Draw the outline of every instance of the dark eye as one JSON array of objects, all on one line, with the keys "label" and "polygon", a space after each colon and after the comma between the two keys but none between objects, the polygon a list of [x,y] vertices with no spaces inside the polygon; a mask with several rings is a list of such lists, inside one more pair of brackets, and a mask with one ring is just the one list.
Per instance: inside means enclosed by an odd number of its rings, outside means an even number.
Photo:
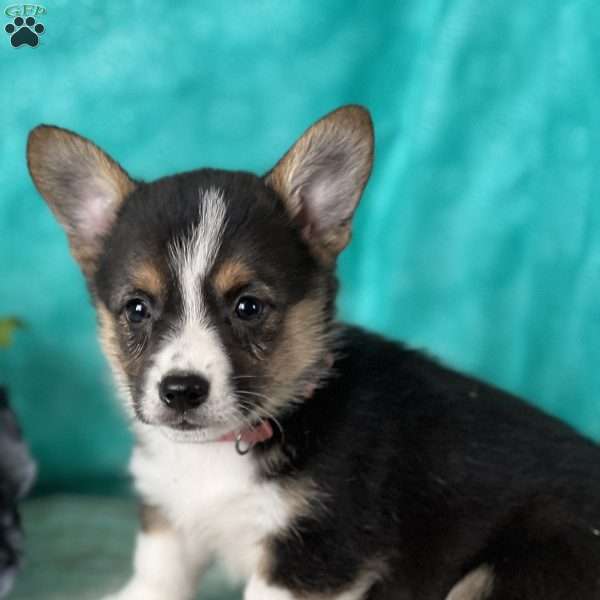
[{"label": "dark eye", "polygon": [[243,320],[250,320],[255,319],[261,316],[265,307],[262,302],[256,298],[251,296],[242,296],[237,302],[235,309],[235,312],[238,317]]},{"label": "dark eye", "polygon": [[135,298],[128,301],[125,306],[125,314],[128,321],[133,324],[140,324],[151,316],[150,308],[145,300],[139,298]]}]

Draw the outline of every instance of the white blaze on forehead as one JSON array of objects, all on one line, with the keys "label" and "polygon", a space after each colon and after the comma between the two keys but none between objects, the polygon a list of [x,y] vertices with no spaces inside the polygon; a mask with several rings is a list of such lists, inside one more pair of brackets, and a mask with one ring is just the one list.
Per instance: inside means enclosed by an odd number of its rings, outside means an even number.
[{"label": "white blaze on forehead", "polygon": [[[173,372],[193,373],[203,375],[210,383],[209,399],[196,411],[196,417],[213,428],[224,427],[224,423],[232,418],[232,405],[230,383],[231,365],[216,329],[210,319],[203,300],[202,288],[219,252],[226,221],[226,207],[221,190],[211,188],[200,192],[200,211],[198,221],[186,236],[173,241],[169,248],[169,257],[182,295],[183,309],[182,319],[154,358],[147,374],[142,412],[150,422],[160,422],[168,412],[159,397],[159,386],[164,377]],[[204,429],[197,434],[198,441],[201,437],[211,438],[211,431]]]},{"label": "white blaze on forehead", "polygon": [[202,320],[207,316],[202,301],[201,284],[213,265],[222,242],[222,237],[226,221],[226,208],[222,191],[214,188],[206,190],[199,190],[201,198],[199,221],[188,238],[175,241],[170,248],[170,255],[173,267],[176,272],[182,295],[185,321]]}]

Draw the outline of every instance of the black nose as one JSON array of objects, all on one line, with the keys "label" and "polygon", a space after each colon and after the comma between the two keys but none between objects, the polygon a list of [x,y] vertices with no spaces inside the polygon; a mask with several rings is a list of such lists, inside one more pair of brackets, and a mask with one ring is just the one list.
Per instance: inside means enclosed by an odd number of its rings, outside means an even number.
[{"label": "black nose", "polygon": [[168,407],[181,412],[194,409],[202,404],[207,399],[210,385],[205,378],[198,375],[169,375],[162,380],[159,387],[159,394],[161,399]]}]

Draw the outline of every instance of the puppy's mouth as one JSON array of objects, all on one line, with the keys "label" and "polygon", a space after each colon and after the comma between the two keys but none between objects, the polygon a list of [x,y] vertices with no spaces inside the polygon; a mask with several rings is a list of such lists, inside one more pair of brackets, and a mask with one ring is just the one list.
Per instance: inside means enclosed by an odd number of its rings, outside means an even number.
[{"label": "puppy's mouth", "polygon": [[183,418],[177,422],[167,425],[174,429],[182,431],[189,431],[198,430],[202,428],[199,424],[194,423],[184,418]]},{"label": "puppy's mouth", "polygon": [[273,437],[274,431],[271,421],[267,419],[261,419],[251,424],[245,424],[237,426],[223,425],[216,427],[210,427],[190,420],[184,414],[176,420],[161,424],[161,428],[168,437],[176,441],[187,443],[199,443],[216,442],[221,443],[234,442],[238,450],[241,445],[250,448]]},{"label": "puppy's mouth", "polygon": [[189,431],[206,429],[210,427],[210,424],[196,420],[191,415],[185,412],[175,415],[164,416],[152,422],[148,422],[148,424],[170,429],[181,431]]}]

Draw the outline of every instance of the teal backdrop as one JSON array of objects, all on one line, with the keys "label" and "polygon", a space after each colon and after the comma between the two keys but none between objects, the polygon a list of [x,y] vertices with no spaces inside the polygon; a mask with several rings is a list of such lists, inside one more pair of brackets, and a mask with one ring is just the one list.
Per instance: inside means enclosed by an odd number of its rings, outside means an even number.
[{"label": "teal backdrop", "polygon": [[42,121],[70,128],[96,141],[138,178],[151,178],[206,165],[265,172],[311,122],[342,103],[362,103],[371,109],[376,128],[377,148],[374,173],[357,215],[354,242],[341,259],[340,315],[432,353],[447,363],[489,379],[566,420],[591,437],[600,438],[600,33],[600,5],[597,0],[398,0],[393,2],[278,0],[178,2],[46,2],[47,14],[37,17],[46,27],[38,48],[12,48],[2,23],[0,42],[0,314],[20,315],[28,323],[10,350],[0,352],[0,381],[7,383],[27,436],[40,463],[40,489],[108,489],[124,474],[130,443],[95,336],[95,322],[81,275],[69,255],[65,238],[29,180],[24,159],[27,132]]}]

